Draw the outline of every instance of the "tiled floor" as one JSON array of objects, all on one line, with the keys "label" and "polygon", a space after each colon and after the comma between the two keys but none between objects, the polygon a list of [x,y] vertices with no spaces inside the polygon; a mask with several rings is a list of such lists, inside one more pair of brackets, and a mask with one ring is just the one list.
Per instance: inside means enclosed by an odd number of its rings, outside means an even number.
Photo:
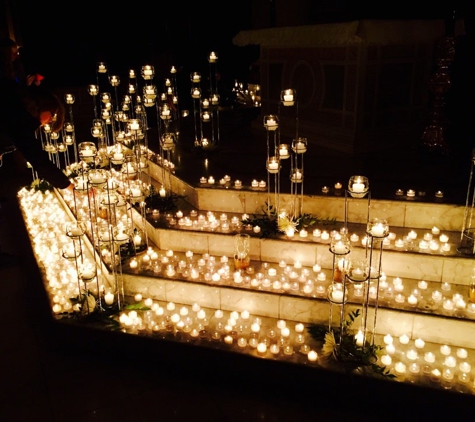
[{"label": "tiled floor", "polygon": [[457,421],[475,406],[473,398],[429,391],[407,392],[398,396],[399,391],[391,388],[381,389],[372,384],[331,381],[324,373],[314,379],[279,367],[260,372],[257,366],[238,365],[232,356],[211,353],[202,355],[201,370],[186,371],[186,353],[174,356],[165,352],[154,354],[146,342],[114,343],[114,337],[103,336],[99,333],[89,336],[76,327],[62,326],[60,330],[52,322],[39,275],[15,198],[17,187],[32,180],[29,173],[18,169],[10,156],[0,171],[0,196],[7,199],[0,203],[0,245],[3,253],[12,253],[19,258],[10,265],[0,268],[0,417],[0,422],[154,421],[238,421],[302,421],[333,420],[338,421],[427,420],[435,415],[450,415]]}]

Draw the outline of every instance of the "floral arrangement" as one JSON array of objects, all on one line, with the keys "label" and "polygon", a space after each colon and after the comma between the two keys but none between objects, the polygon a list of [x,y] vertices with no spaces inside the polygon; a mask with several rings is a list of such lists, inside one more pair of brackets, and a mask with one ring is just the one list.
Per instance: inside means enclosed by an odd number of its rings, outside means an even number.
[{"label": "floral arrangement", "polygon": [[363,345],[359,345],[356,340],[354,335],[350,331],[351,327],[360,314],[359,309],[350,313],[342,325],[342,330],[333,328],[329,330],[327,326],[319,325],[310,325],[308,328],[310,335],[316,340],[323,343],[321,354],[324,358],[335,362],[348,373],[357,370],[364,372],[369,372],[375,375],[388,379],[393,379],[397,377],[385,367],[377,364],[378,353],[382,350],[381,346],[367,343]]}]

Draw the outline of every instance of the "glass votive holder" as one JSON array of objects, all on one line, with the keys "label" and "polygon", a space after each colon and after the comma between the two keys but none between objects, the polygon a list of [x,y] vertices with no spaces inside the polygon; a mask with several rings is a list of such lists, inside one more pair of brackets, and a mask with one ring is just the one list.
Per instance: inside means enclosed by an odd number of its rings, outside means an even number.
[{"label": "glass votive holder", "polygon": [[68,243],[63,246],[61,253],[63,258],[68,259],[70,260],[75,259],[81,255],[81,249],[80,245],[75,242],[71,243]]},{"label": "glass votive holder", "polygon": [[97,149],[96,145],[92,142],[91,142],[85,141],[87,142],[81,142],[78,146],[78,152],[80,159],[84,161],[85,162],[92,162],[94,159],[97,153]]},{"label": "glass votive holder", "polygon": [[284,106],[292,106],[294,105],[297,98],[295,89],[286,89],[281,91],[281,101]]},{"label": "glass votive holder", "polygon": [[160,106],[159,110],[160,118],[163,120],[170,120],[172,116],[171,110],[168,104],[164,104]]},{"label": "glass votive holder", "polygon": [[280,167],[280,162],[279,157],[273,156],[268,159],[266,164],[267,170],[270,174],[275,174],[279,172],[281,165]]},{"label": "glass votive holder", "polygon": [[95,264],[87,264],[85,263],[79,268],[78,273],[79,278],[84,282],[89,282],[94,279],[97,273],[97,269]]},{"label": "glass votive holder", "polygon": [[218,61],[218,57],[216,53],[217,52],[211,51],[209,54],[208,58],[208,62],[211,63],[216,63]]},{"label": "glass votive holder", "polygon": [[199,83],[201,80],[201,74],[198,72],[193,72],[190,74],[190,78],[191,82],[195,83]]},{"label": "glass votive holder", "polygon": [[349,280],[353,282],[360,283],[367,280],[369,276],[369,266],[368,261],[364,259],[360,260],[354,259],[348,259],[348,268],[347,275]]},{"label": "glass votive holder", "polygon": [[88,85],[88,93],[93,96],[97,95],[99,93],[99,89],[98,85],[93,84],[89,84],[91,85]]},{"label": "glass votive holder", "polygon": [[74,222],[71,222],[66,224],[66,235],[71,238],[73,239],[77,239],[83,235],[85,234],[86,229],[86,225],[84,221],[78,221]]},{"label": "glass votive holder", "polygon": [[201,90],[199,88],[195,87],[191,89],[191,97],[195,99],[199,99],[201,96]]},{"label": "glass votive holder", "polygon": [[75,100],[75,96],[74,95],[70,93],[66,93],[64,97],[64,100],[66,104],[70,105],[74,104]]},{"label": "glass votive holder", "polygon": [[106,73],[107,71],[107,66],[105,62],[98,62],[96,67],[96,71],[99,73]]},{"label": "glass votive holder", "polygon": [[278,129],[279,124],[279,120],[277,116],[275,115],[266,115],[265,117],[264,115],[263,123],[266,130],[270,131],[274,131]]},{"label": "glass votive holder", "polygon": [[98,187],[102,186],[106,183],[108,174],[103,170],[101,169],[95,169],[90,171],[89,171],[88,175],[87,175],[89,183],[92,185],[90,186]]},{"label": "glass votive holder", "polygon": [[293,168],[290,175],[290,179],[292,183],[302,183],[303,181],[303,170],[299,168]]},{"label": "glass votive holder", "polygon": [[280,144],[278,147],[278,155],[280,159],[286,159],[290,157],[289,149],[289,145],[287,144]]},{"label": "glass votive holder", "polygon": [[367,234],[375,238],[383,238],[389,235],[389,226],[386,220],[377,218],[371,218],[367,225]]},{"label": "glass votive holder", "polygon": [[160,139],[161,146],[164,151],[169,151],[174,149],[175,143],[175,134],[173,133],[163,133]]},{"label": "glass votive holder", "polygon": [[144,80],[148,80],[153,79],[154,75],[154,67],[151,65],[143,65],[141,69],[141,75]]},{"label": "glass votive holder", "polygon": [[302,154],[306,152],[307,150],[307,138],[299,137],[300,138],[293,139],[292,142],[292,150],[297,154]]},{"label": "glass votive holder", "polygon": [[350,243],[349,239],[345,236],[342,237],[338,239],[334,237],[331,240],[330,247],[330,251],[333,253],[337,255],[345,255],[349,253],[350,251]]},{"label": "glass votive holder", "polygon": [[115,75],[111,75],[110,77],[109,75],[109,83],[112,85],[110,86],[116,87],[120,85],[120,80],[119,76]]},{"label": "glass votive holder", "polygon": [[211,97],[211,104],[215,106],[219,104],[220,98],[221,97],[217,94],[213,94]]},{"label": "glass votive holder", "polygon": [[345,303],[346,303],[348,294],[347,289],[344,289],[342,284],[338,283],[334,283],[329,286],[327,293],[327,297],[330,302],[334,304],[341,305]]},{"label": "glass votive holder", "polygon": [[367,177],[358,175],[350,177],[348,184],[348,191],[351,197],[356,198],[364,198],[367,194],[369,190],[369,182]]}]

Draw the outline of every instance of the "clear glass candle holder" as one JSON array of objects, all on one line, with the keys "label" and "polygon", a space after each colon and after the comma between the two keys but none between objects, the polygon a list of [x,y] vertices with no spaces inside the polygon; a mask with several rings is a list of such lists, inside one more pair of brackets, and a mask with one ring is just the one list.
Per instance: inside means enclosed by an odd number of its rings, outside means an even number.
[{"label": "clear glass candle holder", "polygon": [[216,53],[217,52],[211,51],[208,57],[208,62],[211,63],[216,63],[218,61],[218,57]]},{"label": "clear glass candle holder", "polygon": [[96,96],[99,92],[99,86],[94,84],[90,84],[89,86],[88,84],[88,93],[92,96]]},{"label": "clear glass candle holder", "polygon": [[91,186],[95,187],[99,187],[103,186],[106,182],[108,178],[108,176],[107,172],[101,169],[94,169],[90,171],[89,171],[87,176],[89,182]]},{"label": "clear glass candle holder", "polygon": [[350,195],[354,198],[364,198],[367,194],[369,190],[369,182],[367,177],[363,176],[355,175],[357,176],[351,176],[348,183],[348,191]]},{"label": "clear glass candle holder", "polygon": [[270,131],[274,131],[278,129],[279,125],[279,121],[278,116],[274,115],[266,115],[268,116],[264,116],[263,121],[264,126],[266,130]]},{"label": "clear glass candle holder", "polygon": [[328,287],[327,296],[328,299],[331,303],[339,305],[346,303],[348,297],[348,293],[347,289],[343,287],[343,284],[339,283],[336,283],[332,284]]},{"label": "clear glass candle holder", "polygon": [[388,236],[389,234],[389,226],[387,220],[376,218],[372,218],[367,224],[367,234],[375,238],[383,238]]},{"label": "clear glass candle holder", "polygon": [[332,238],[331,240],[330,247],[330,251],[333,253],[337,255],[345,255],[349,253],[350,251],[350,243],[349,239],[345,236],[344,236],[340,238]]},{"label": "clear glass candle holder", "polygon": [[66,224],[66,235],[71,238],[73,239],[77,239],[84,235],[86,231],[86,225],[84,221],[74,221],[76,222],[71,222]]},{"label": "clear glass candle holder", "polygon": [[358,283],[365,281],[369,278],[369,265],[366,259],[359,260],[355,259],[350,259],[348,263],[348,269],[347,274],[350,281]]},{"label": "clear glass candle holder", "polygon": [[281,101],[284,106],[292,106],[294,105],[297,98],[295,89],[286,89],[281,91]]},{"label": "clear glass candle holder", "polygon": [[80,159],[84,161],[85,162],[92,162],[94,159],[97,153],[97,149],[96,145],[92,142],[86,142],[81,142],[78,146],[78,152]]},{"label": "clear glass candle holder", "polygon": [[164,151],[169,151],[174,149],[175,143],[175,135],[172,133],[166,133],[162,135],[160,140],[161,146]]},{"label": "clear glass candle holder", "polygon": [[246,270],[250,265],[250,235],[244,233],[240,233],[234,236],[234,262],[236,270]]},{"label": "clear glass candle holder", "polygon": [[191,97],[195,99],[199,99],[201,96],[201,90],[199,88],[195,87],[191,89]]},{"label": "clear glass candle holder", "polygon": [[289,145],[287,144],[280,144],[278,147],[278,154],[280,159],[288,159],[290,156]]},{"label": "clear glass candle holder", "polygon": [[107,73],[107,66],[105,62],[98,62],[96,68],[97,72],[100,73]]},{"label": "clear glass candle holder", "polygon": [[201,76],[200,72],[192,72],[190,75],[190,79],[192,83],[199,83],[201,80]]},{"label": "clear glass candle holder", "polygon": [[280,167],[280,162],[279,158],[274,156],[275,157],[270,157],[267,161],[266,167],[268,172],[272,174],[275,174],[279,172],[281,165]]},{"label": "clear glass candle holder", "polygon": [[292,140],[292,150],[297,154],[302,154],[306,152],[307,150],[307,138],[301,137]]},{"label": "clear glass candle holder", "polygon": [[155,72],[154,67],[151,65],[143,65],[141,69],[141,75],[144,80],[149,80],[153,79]]},{"label": "clear glass candle holder", "polygon": [[292,183],[302,183],[304,178],[302,169],[298,168],[294,168],[291,172],[290,179]]}]

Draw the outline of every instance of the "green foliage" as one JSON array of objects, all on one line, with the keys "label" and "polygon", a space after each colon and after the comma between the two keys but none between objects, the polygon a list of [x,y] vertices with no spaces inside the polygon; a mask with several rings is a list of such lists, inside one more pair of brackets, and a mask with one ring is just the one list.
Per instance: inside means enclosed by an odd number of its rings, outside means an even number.
[{"label": "green foliage", "polygon": [[253,226],[259,226],[261,229],[261,238],[268,238],[274,236],[280,235],[284,232],[283,228],[289,226],[295,227],[296,232],[305,228],[307,230],[320,223],[324,225],[332,224],[336,223],[336,219],[320,219],[316,216],[309,214],[303,214],[299,217],[292,217],[286,216],[280,219],[274,205],[270,205],[266,202],[262,208],[263,214],[253,214],[252,217],[242,220],[242,224],[249,224]]},{"label": "green foliage", "polygon": [[[397,378],[385,366],[381,366],[376,364],[378,353],[382,350],[381,346],[367,343],[363,346],[359,346],[356,341],[355,336],[349,332],[351,327],[360,314],[360,310],[358,309],[350,313],[342,325],[341,334],[339,329],[334,328],[329,330],[327,326],[319,325],[309,325],[308,330],[309,334],[316,340],[324,343],[322,348],[322,352],[326,358],[335,360],[346,372],[351,372],[357,369],[365,371],[369,371],[375,375],[390,379]],[[340,339],[339,344],[335,339]]]},{"label": "green foliage", "polygon": [[159,210],[162,213],[170,212],[175,210],[178,208],[177,203],[181,200],[185,200],[186,196],[174,194],[175,193],[168,194],[164,197],[161,197],[157,192],[155,188],[151,184],[150,189],[150,193],[145,199],[145,203],[147,208]]},{"label": "green foliage", "polygon": [[44,193],[47,191],[52,191],[53,187],[50,183],[43,179],[36,179],[31,183],[30,188],[35,190]]}]

